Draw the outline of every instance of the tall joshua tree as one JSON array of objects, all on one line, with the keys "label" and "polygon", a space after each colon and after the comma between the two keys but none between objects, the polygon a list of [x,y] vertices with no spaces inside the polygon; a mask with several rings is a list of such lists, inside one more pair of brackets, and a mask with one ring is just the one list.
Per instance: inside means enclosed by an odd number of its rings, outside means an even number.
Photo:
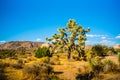
[{"label": "tall joshua tree", "polygon": [[82,26],[81,26],[77,24],[75,20],[71,19],[70,19],[67,24],[66,28],[58,28],[58,31],[61,33],[57,34],[55,34],[51,37],[53,38],[46,38],[47,41],[51,42],[54,46],[53,50],[55,50],[55,48],[58,48],[63,49],[61,48],[67,49],[68,54],[68,58],[69,60],[71,56],[71,52],[74,50],[76,50],[78,53],[78,57],[84,57],[85,40],[86,41],[87,40],[86,37],[86,33],[90,31],[89,27],[86,31]]}]

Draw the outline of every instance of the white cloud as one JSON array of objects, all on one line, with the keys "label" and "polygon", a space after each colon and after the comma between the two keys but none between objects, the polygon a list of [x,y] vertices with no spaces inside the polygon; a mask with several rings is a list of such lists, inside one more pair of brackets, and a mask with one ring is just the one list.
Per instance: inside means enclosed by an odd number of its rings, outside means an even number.
[{"label": "white cloud", "polygon": [[87,37],[92,37],[90,38],[97,37],[104,37],[106,35],[102,35],[90,34],[86,34]]},{"label": "white cloud", "polygon": [[94,44],[92,45],[96,44],[100,44],[104,45],[111,46],[115,45],[117,42],[116,43],[115,38],[118,39],[120,39],[120,34],[114,38],[113,37],[109,37],[109,35],[104,35],[90,34],[86,34],[86,35],[90,41],[91,42],[87,41],[89,42],[86,41],[86,44]]},{"label": "white cloud", "polygon": [[1,43],[5,43],[7,41],[3,40],[1,41],[0,42]]},{"label": "white cloud", "polygon": [[100,44],[104,45],[111,46],[115,45],[115,42],[109,40],[103,39],[104,40],[100,41]]},{"label": "white cloud", "polygon": [[106,39],[106,37],[104,36],[102,36],[101,39]]},{"label": "white cloud", "polygon": [[120,34],[114,38],[119,39],[120,39]]},{"label": "white cloud", "polygon": [[36,41],[39,42],[42,40],[39,38],[37,38]]},{"label": "white cloud", "polygon": [[86,41],[86,43],[90,43],[90,41]]},{"label": "white cloud", "polygon": [[87,41],[89,40],[85,41],[86,45],[91,44],[91,41]]}]

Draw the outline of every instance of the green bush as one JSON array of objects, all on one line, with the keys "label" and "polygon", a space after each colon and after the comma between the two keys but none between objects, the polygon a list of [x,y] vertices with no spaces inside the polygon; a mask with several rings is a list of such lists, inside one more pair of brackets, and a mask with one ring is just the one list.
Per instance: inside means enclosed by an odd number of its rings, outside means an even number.
[{"label": "green bush", "polygon": [[44,47],[40,48],[38,48],[35,53],[35,57],[39,58],[49,56],[47,57],[52,57],[52,54],[48,48]]},{"label": "green bush", "polygon": [[98,56],[106,56],[108,51],[109,51],[108,47],[103,45],[97,44],[98,45],[94,45],[92,48],[93,53],[97,55]]}]

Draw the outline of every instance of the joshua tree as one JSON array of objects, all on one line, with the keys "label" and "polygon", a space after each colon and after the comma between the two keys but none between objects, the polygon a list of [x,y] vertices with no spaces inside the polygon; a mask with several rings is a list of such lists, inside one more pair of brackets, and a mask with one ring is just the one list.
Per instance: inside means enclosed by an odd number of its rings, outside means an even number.
[{"label": "joshua tree", "polygon": [[90,31],[89,27],[86,31],[82,26],[78,25],[77,24],[75,20],[69,20],[67,24],[66,28],[58,28],[58,32],[59,30],[60,34],[55,34],[51,37],[53,38],[46,38],[46,40],[51,42],[54,46],[53,50],[56,50],[54,49],[59,47],[59,49],[63,49],[61,48],[67,49],[68,55],[68,59],[70,59],[71,53],[74,49],[75,50],[78,52],[78,56],[80,57],[84,57],[84,53],[85,43],[86,39],[87,41],[86,37],[86,33]]}]

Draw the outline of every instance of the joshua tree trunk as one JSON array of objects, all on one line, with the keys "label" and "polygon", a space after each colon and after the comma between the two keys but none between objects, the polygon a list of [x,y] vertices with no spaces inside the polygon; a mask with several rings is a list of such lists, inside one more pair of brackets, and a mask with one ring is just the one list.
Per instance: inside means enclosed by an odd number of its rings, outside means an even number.
[{"label": "joshua tree trunk", "polygon": [[70,59],[71,55],[71,49],[69,47],[68,52],[68,59]]},{"label": "joshua tree trunk", "polygon": [[78,56],[80,59],[80,52],[78,52]]},{"label": "joshua tree trunk", "polygon": [[68,52],[68,59],[70,59],[71,54],[72,53]]},{"label": "joshua tree trunk", "polygon": [[81,56],[81,52],[79,51],[80,49],[78,45],[76,48],[76,49],[78,53],[78,58],[82,57]]},{"label": "joshua tree trunk", "polygon": [[86,60],[85,54],[84,50],[80,50],[80,52],[78,49],[78,56],[79,58],[83,57],[83,60]]},{"label": "joshua tree trunk", "polygon": [[83,59],[84,60],[86,61],[85,51],[83,49],[81,52]]}]

